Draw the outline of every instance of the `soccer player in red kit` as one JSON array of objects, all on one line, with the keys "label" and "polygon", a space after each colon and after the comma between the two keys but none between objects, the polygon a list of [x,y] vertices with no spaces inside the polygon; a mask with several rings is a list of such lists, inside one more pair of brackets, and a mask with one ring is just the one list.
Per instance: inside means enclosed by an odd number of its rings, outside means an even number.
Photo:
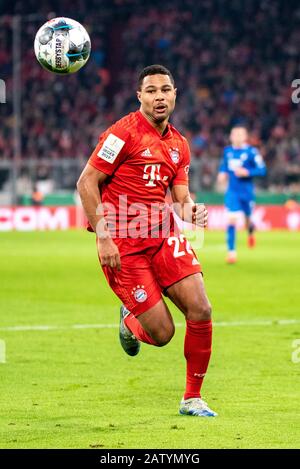
[{"label": "soccer player in red kit", "polygon": [[130,355],[136,355],[139,351],[141,342],[157,346],[165,346],[174,334],[174,322],[162,294],[168,297],[184,314],[186,321],[186,331],[184,347],[184,354],[186,361],[186,387],[179,409],[180,414],[208,417],[217,415],[201,397],[200,392],[211,354],[212,334],[211,307],[205,291],[200,265],[194,252],[185,237],[176,228],[172,212],[165,201],[166,191],[170,188],[175,210],[182,219],[204,228],[207,223],[207,211],[203,204],[196,205],[190,197],[188,186],[188,174],[190,155],[187,140],[167,121],[175,106],[176,90],[171,72],[159,64],[144,68],[139,77],[137,96],[140,103],[140,109],[123,117],[102,134],[97,145],[79,179],[77,186],[90,227],[97,234],[97,247],[99,260],[109,285],[122,302],[119,334],[122,347]]}]

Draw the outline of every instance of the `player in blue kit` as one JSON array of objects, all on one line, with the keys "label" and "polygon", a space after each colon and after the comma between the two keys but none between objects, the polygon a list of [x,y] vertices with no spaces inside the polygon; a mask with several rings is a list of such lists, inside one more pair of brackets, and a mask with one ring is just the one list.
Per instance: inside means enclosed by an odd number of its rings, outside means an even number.
[{"label": "player in blue kit", "polygon": [[238,125],[232,128],[230,135],[231,146],[225,147],[222,160],[219,168],[218,181],[218,185],[227,185],[227,189],[225,195],[225,206],[228,212],[227,231],[227,263],[235,263],[237,259],[236,248],[236,228],[237,216],[239,212],[243,212],[245,216],[246,227],[248,231],[248,247],[255,247],[255,242],[254,231],[255,227],[251,219],[255,198],[253,177],[262,177],[266,175],[266,167],[262,158],[258,150],[247,143],[248,139],[248,132],[246,127],[242,125]]}]

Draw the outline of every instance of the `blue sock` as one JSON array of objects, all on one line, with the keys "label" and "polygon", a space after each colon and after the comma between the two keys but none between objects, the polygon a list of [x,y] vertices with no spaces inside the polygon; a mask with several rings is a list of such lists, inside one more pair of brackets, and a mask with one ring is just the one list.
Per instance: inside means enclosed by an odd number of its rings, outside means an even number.
[{"label": "blue sock", "polygon": [[236,229],[235,225],[228,225],[227,228],[227,246],[229,251],[234,251],[235,249],[236,233]]}]

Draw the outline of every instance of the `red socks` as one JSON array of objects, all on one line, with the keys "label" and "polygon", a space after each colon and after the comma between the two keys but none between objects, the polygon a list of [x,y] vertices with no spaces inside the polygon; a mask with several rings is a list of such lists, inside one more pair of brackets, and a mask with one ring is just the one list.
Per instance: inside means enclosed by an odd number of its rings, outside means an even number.
[{"label": "red socks", "polygon": [[125,319],[124,322],[127,328],[133,333],[136,338],[142,342],[153,345],[158,345],[143,328],[138,320],[133,314],[134,313],[130,313]]},{"label": "red socks", "polygon": [[208,365],[211,353],[212,337],[212,321],[198,321],[200,322],[186,320],[186,333],[184,347],[184,353],[187,363],[186,390],[184,395],[184,399],[188,399],[194,397],[201,397],[200,392],[202,384]]},{"label": "red socks", "polygon": [[[212,337],[212,321],[194,321],[186,320],[186,331],[184,347],[184,354],[187,362],[186,381],[186,390],[184,395],[184,399],[187,399],[195,397],[201,397],[200,391],[209,362],[211,353]],[[145,343],[153,345],[158,345],[143,328],[137,318],[131,313],[124,320],[126,326],[135,336],[139,340]]]}]

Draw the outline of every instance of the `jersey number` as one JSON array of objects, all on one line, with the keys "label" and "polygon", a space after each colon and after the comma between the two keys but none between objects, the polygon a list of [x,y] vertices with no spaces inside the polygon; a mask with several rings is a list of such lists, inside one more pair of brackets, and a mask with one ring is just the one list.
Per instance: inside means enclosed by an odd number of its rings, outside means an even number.
[{"label": "jersey number", "polygon": [[174,258],[177,258],[182,256],[186,254],[187,253],[183,250],[180,251],[180,244],[184,243],[185,241],[185,248],[188,253],[193,255],[193,250],[192,252],[191,246],[188,240],[186,240],[183,234],[180,234],[179,237],[171,236],[173,237],[168,238],[168,244],[170,247],[173,243],[174,245],[174,249],[173,254]]}]

